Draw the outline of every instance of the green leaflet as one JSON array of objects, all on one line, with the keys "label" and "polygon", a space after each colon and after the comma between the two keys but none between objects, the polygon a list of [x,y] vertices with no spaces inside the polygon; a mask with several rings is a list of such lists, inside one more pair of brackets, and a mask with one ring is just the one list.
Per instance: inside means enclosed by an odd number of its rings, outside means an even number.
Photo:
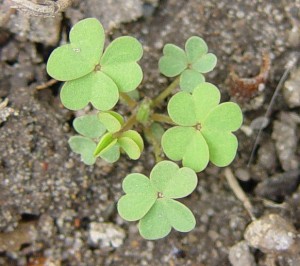
[{"label": "green leaflet", "polygon": [[73,124],[74,129],[80,134],[86,137],[91,138],[98,138],[104,134],[106,130],[102,123],[98,119],[97,115],[87,115],[79,117],[78,117],[74,119]]},{"label": "green leaflet", "polygon": [[101,112],[98,114],[98,118],[100,122],[104,125],[108,132],[114,133],[119,131],[124,123],[124,120],[122,116],[117,113],[113,111],[109,111],[105,112]]},{"label": "green leaflet", "polygon": [[88,165],[91,165],[95,163],[95,157],[93,156],[93,152],[96,147],[96,143],[95,143],[90,139],[85,137],[79,136],[74,136],[70,138],[68,142],[73,152],[74,152],[81,155],[81,158],[84,163]]}]

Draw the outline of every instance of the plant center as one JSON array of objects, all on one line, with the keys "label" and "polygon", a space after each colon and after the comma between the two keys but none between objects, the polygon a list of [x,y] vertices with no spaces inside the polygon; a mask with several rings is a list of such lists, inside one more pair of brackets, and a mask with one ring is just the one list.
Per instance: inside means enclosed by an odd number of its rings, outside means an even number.
[{"label": "plant center", "polygon": [[202,124],[198,123],[195,125],[196,130],[201,131],[202,126],[200,125]]},{"label": "plant center", "polygon": [[101,70],[101,68],[100,64],[97,64],[94,69],[95,73],[96,72]]},{"label": "plant center", "polygon": [[164,196],[162,192],[158,192],[157,195],[158,198],[163,198]]}]

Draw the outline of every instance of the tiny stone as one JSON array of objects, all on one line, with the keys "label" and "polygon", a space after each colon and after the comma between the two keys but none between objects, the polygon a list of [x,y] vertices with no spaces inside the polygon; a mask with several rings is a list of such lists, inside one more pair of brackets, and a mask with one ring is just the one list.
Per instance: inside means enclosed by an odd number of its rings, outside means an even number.
[{"label": "tiny stone", "polygon": [[254,266],[256,265],[255,262],[253,255],[252,255],[246,242],[247,241],[243,241],[239,242],[230,248],[229,253],[229,260],[232,265],[233,266]]},{"label": "tiny stone", "polygon": [[120,247],[123,243],[125,238],[125,233],[123,229],[111,223],[102,223],[92,222],[90,225],[89,231],[89,235],[88,242],[89,240],[89,245],[93,247],[107,248],[109,247],[116,248]]},{"label": "tiny stone", "polygon": [[293,225],[289,223],[283,218],[276,214],[270,214],[259,219],[254,221],[246,228],[245,232],[244,237],[248,244],[254,248],[260,249],[263,253],[274,253],[287,251],[291,250],[296,243],[296,231]]}]

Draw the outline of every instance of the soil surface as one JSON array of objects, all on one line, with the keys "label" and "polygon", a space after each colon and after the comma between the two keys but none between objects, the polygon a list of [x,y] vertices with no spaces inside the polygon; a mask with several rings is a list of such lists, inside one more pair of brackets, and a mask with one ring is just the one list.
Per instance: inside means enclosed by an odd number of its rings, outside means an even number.
[{"label": "soil surface", "polygon": [[[300,265],[299,231],[300,226],[299,149],[300,72],[298,63],[300,43],[300,0],[249,1],[237,0],[189,0],[185,1],[167,0],[104,0],[74,1],[71,7],[53,17],[36,16],[20,7],[11,9],[18,1],[0,0],[0,231],[0,265],[206,265],[210,266],[231,265],[237,266],[258,265]],[[182,47],[187,39],[193,35],[201,36],[207,42],[210,51],[218,56],[218,64],[214,71],[206,75],[206,79],[220,87],[223,100],[239,101],[244,113],[243,127],[236,134],[240,142],[237,157],[230,167],[253,207],[253,215],[258,219],[253,222],[242,201],[237,198],[224,177],[224,170],[211,165],[204,171],[198,174],[199,181],[196,191],[183,201],[195,214],[197,224],[194,230],[185,234],[173,231],[168,237],[157,241],[146,241],[140,237],[136,224],[124,221],[117,214],[116,203],[122,194],[121,184],[124,177],[131,172],[149,173],[155,162],[152,148],[148,144],[139,161],[131,161],[124,155],[117,164],[111,165],[100,160],[93,166],[85,166],[78,155],[71,152],[67,142],[69,137],[75,134],[71,125],[74,117],[90,112],[89,107],[82,111],[72,112],[63,108],[59,98],[60,83],[41,89],[36,89],[50,79],[45,70],[47,59],[54,48],[68,41],[68,32],[73,24],[86,17],[97,17],[107,30],[107,43],[121,35],[135,36],[144,46],[144,55],[141,64],[144,71],[144,78],[139,90],[143,97],[154,97],[172,81],[160,75],[157,65],[165,43],[173,43]],[[267,119],[263,119],[272,96],[284,73],[286,77],[272,106]],[[252,160],[248,163],[262,120],[266,122]],[[129,114],[128,109],[120,107],[124,115]],[[30,1],[36,3],[43,3],[52,1]],[[160,112],[167,112],[164,105]]]}]

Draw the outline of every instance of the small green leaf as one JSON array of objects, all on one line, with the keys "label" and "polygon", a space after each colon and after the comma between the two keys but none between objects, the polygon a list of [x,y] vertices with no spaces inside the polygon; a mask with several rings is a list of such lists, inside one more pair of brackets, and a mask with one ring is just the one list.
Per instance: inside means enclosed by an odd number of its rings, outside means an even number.
[{"label": "small green leaf", "polygon": [[105,112],[101,112],[98,114],[98,118],[99,120],[104,126],[107,130],[109,132],[114,133],[120,130],[123,124],[124,124],[124,120],[122,116],[119,114],[113,111],[109,111]]},{"label": "small green leaf", "polygon": [[191,36],[186,42],[185,47],[186,55],[187,53],[188,62],[191,63],[195,62],[198,59],[204,55],[208,52],[208,48],[206,43],[205,42],[202,38],[195,36]]},{"label": "small green leaf", "polygon": [[122,218],[128,221],[133,221],[141,219],[149,210],[155,202],[157,198],[157,192],[153,188],[150,182],[149,178],[141,174],[135,174],[131,174],[127,175],[123,182],[122,186],[124,191],[127,195],[122,196],[118,202],[117,208],[119,213]]},{"label": "small green leaf", "polygon": [[98,119],[97,115],[86,115],[79,117],[75,118],[73,122],[73,126],[78,133],[86,137],[93,138],[98,138],[104,134],[106,130],[102,123]]},{"label": "small green leaf", "polygon": [[118,101],[119,95],[118,89],[114,82],[107,76],[103,73],[98,71],[97,72],[93,72],[81,78],[66,82],[62,88],[60,95],[63,105],[67,108],[71,110],[78,110],[84,108],[90,101],[96,109],[104,111],[108,110],[114,107]]},{"label": "small green leaf", "polygon": [[143,54],[143,49],[139,41],[136,39],[132,37],[128,36],[123,36],[114,40],[106,49],[101,59],[101,66],[113,65],[116,64],[121,63],[132,62],[140,60]]},{"label": "small green leaf", "polygon": [[85,137],[79,136],[74,136],[70,138],[68,142],[73,152],[74,152],[81,155],[81,159],[85,164],[90,165],[94,164],[95,162],[95,157],[93,156],[93,152],[96,147],[96,143],[95,143],[90,139]]},{"label": "small green leaf", "polygon": [[153,240],[160,239],[166,236],[170,233],[171,229],[171,227],[170,223],[167,218],[164,206],[164,200],[162,199],[158,199],[152,207],[147,213],[140,221],[138,227],[139,225],[139,231],[142,237],[148,240]]},{"label": "small green leaf", "polygon": [[178,202],[171,199],[166,199],[162,198],[157,200],[148,213],[140,220],[139,225],[139,229],[140,233],[145,239],[152,240],[159,239],[164,237],[170,233],[172,227],[178,231],[183,232],[187,232],[191,230],[195,227],[196,222],[194,217],[190,210],[182,204]]},{"label": "small green leaf", "polygon": [[201,73],[206,73],[212,71],[215,67],[217,63],[217,58],[214,54],[210,53],[207,54],[201,57],[196,61],[192,64],[192,68]]},{"label": "small green leaf", "polygon": [[169,115],[174,122],[180,125],[185,126],[193,126],[197,124],[197,120],[195,110],[195,104],[193,99],[191,95],[187,92],[178,92],[171,98],[169,102],[167,107]]},{"label": "small green leaf", "polygon": [[163,52],[164,56],[159,60],[159,68],[161,73],[168,77],[173,77],[179,75],[183,70],[187,68],[187,59],[184,51],[180,48],[172,44],[166,44],[164,47]]},{"label": "small green leaf", "polygon": [[150,178],[151,182],[158,192],[162,192],[167,188],[170,181],[173,177],[177,173],[179,169],[178,165],[173,162],[169,161],[161,161],[155,165],[150,174]]},{"label": "small green leaf", "polygon": [[197,182],[197,176],[194,171],[189,168],[183,167],[185,168],[179,168],[175,163],[168,161],[161,161],[155,166],[151,172],[150,178],[151,182],[156,189],[163,194],[163,197],[172,198],[180,198],[184,197],[188,195],[196,188]]},{"label": "small green leaf", "polygon": [[201,126],[203,126],[202,123],[206,118],[211,111],[212,110],[219,104],[221,95],[217,87],[211,83],[205,82],[196,87],[194,91],[192,96],[195,104],[195,109],[197,120],[197,121],[201,123]]},{"label": "small green leaf", "polygon": [[180,232],[188,232],[195,228],[196,222],[195,218],[193,214],[186,206],[179,202],[171,199],[165,199],[164,204],[165,202],[165,209],[167,218],[174,229]]},{"label": "small green leaf", "polygon": [[143,78],[143,72],[140,66],[135,62],[127,62],[125,63],[120,63],[116,64],[106,65],[102,67],[102,71],[114,81],[118,87],[119,91],[122,92],[129,92],[135,90],[141,82]]},{"label": "small green leaf", "polygon": [[178,160],[182,160],[183,165],[192,169],[196,172],[200,172],[207,166],[209,159],[209,150],[206,142],[202,135],[199,131],[192,127],[185,127],[177,126],[169,129],[165,132],[162,138],[162,146],[164,151],[168,158],[176,161]]},{"label": "small green leaf", "polygon": [[186,91],[187,92],[192,93],[194,89],[195,88],[201,83],[205,82],[205,77],[200,73],[194,70],[190,69],[185,69],[180,76],[180,87],[182,91]]},{"label": "small green leaf", "polygon": [[121,137],[127,137],[133,140],[138,146],[140,150],[140,152],[142,152],[144,148],[144,143],[142,138],[139,133],[134,130],[130,130],[123,132],[121,135]]},{"label": "small green leaf", "polygon": [[119,160],[120,156],[120,148],[118,144],[116,142],[116,144],[112,146],[107,150],[101,152],[100,157],[109,163],[113,163]]},{"label": "small green leaf", "polygon": [[184,155],[182,159],[182,162],[183,166],[189,167],[195,171],[195,172],[199,172],[205,169],[209,161],[209,151],[208,146],[205,140],[202,135],[199,131],[196,131],[188,146]]},{"label": "small green leaf", "polygon": [[70,32],[70,40],[71,44],[64,45],[55,49],[50,56],[47,63],[47,71],[50,76],[58,80],[65,81],[73,80],[81,77],[93,71],[93,70],[98,63],[103,50],[104,40],[105,37],[103,27],[97,19],[93,18],[88,18],[81,21],[74,25]]},{"label": "small green leaf", "polygon": [[239,106],[235,103],[230,102],[226,102],[219,105],[212,110],[203,122],[202,124],[203,128],[207,128],[215,130],[226,131],[236,131],[242,124],[243,119],[242,112]]},{"label": "small green leaf", "polygon": [[116,84],[121,92],[129,92],[136,89],[141,82],[143,77],[143,73],[140,67],[136,62],[141,59],[143,52],[142,46],[134,37],[125,36],[116,39],[108,46],[103,55],[100,62],[101,66],[101,70],[111,78]]},{"label": "small green leaf", "polygon": [[103,153],[110,149],[112,147],[117,143],[117,139],[113,137],[113,134],[109,132],[102,136],[102,137],[99,142],[94,151],[94,156],[96,157],[101,155],[101,153]]},{"label": "small green leaf", "polygon": [[238,144],[237,138],[231,132],[217,131],[212,131],[208,129],[204,129],[201,131],[208,145],[209,149],[209,158],[212,163],[219,167],[223,167],[229,165],[234,159],[236,155]]},{"label": "small green leaf", "polygon": [[191,127],[186,127],[176,126],[169,129],[163,134],[161,142],[162,147],[167,157],[175,161],[178,161],[182,159],[189,144],[195,133],[195,129]]},{"label": "small green leaf", "polygon": [[141,153],[141,151],[139,147],[136,143],[135,141],[128,137],[120,137],[122,138],[118,138],[118,143],[120,146],[126,153],[131,159],[136,160],[140,157]]}]

